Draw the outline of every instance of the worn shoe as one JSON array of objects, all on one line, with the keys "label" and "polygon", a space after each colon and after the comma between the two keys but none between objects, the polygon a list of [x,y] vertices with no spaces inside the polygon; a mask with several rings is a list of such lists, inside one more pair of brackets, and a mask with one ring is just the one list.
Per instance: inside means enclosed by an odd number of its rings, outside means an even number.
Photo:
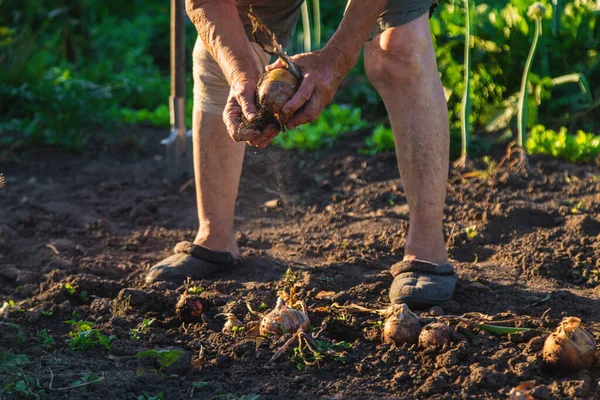
[{"label": "worn shoe", "polygon": [[146,278],[146,282],[150,283],[158,281],[182,282],[189,278],[196,280],[204,279],[219,270],[233,265],[237,262],[232,255],[228,252],[217,251],[185,241],[179,243],[175,246],[173,255],[161,261],[150,269]]},{"label": "worn shoe", "polygon": [[391,267],[391,273],[395,277],[390,289],[390,299],[393,304],[405,303],[411,308],[426,308],[441,304],[452,299],[457,281],[457,276],[452,265],[448,263],[438,265],[430,262],[418,260],[405,260],[396,264]]}]

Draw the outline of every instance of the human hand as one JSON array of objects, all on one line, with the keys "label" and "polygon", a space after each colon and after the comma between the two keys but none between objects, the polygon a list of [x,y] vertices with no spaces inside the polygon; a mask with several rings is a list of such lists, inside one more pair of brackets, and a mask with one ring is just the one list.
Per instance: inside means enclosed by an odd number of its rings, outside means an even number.
[{"label": "human hand", "polygon": [[[310,53],[305,53],[290,57],[303,73],[303,80],[297,92],[283,107],[284,119],[288,120],[287,128],[292,129],[303,124],[315,121],[326,105],[330,104],[341,82],[352,66],[343,56],[340,52],[326,48]],[[268,71],[277,68],[285,68],[285,63],[280,59],[266,67]]]}]

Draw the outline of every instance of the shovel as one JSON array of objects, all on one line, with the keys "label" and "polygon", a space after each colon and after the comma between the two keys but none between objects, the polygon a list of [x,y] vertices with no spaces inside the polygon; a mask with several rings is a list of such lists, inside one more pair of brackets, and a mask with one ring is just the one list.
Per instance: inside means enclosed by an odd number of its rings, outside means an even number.
[{"label": "shovel", "polygon": [[169,136],[160,142],[166,146],[166,178],[171,181],[180,181],[193,178],[192,139],[192,133],[187,131],[185,123],[185,29],[185,0],[171,0],[170,56],[171,66],[171,94],[169,98],[170,118],[171,131]]}]

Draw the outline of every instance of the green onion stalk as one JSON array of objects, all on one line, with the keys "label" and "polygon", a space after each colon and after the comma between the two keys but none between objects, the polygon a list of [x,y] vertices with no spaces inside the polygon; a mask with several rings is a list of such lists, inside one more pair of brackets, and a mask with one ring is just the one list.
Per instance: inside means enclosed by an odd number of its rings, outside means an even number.
[{"label": "green onion stalk", "polygon": [[321,47],[321,25],[320,4],[320,0],[313,0],[312,6],[313,16],[314,36],[315,48],[317,49]]},{"label": "green onion stalk", "polygon": [[470,8],[470,4],[469,0],[465,0],[465,35],[464,58],[464,88],[462,100],[461,119],[461,154],[459,159],[454,164],[455,168],[461,169],[465,168],[468,155],[468,147],[470,127],[471,102],[470,91],[471,54],[471,31]]},{"label": "green onion stalk", "polygon": [[526,61],[521,83],[520,95],[518,105],[518,133],[517,144],[519,148],[524,149],[527,120],[527,83],[533,60],[537,47],[539,38],[542,34],[542,19],[545,12],[545,8],[541,3],[536,2],[529,7],[527,15],[535,21],[535,29],[533,42],[528,56]]},{"label": "green onion stalk", "polygon": [[306,1],[304,1],[301,6],[301,12],[303,31],[303,38],[304,52],[311,52],[311,31],[309,15],[308,6]]}]

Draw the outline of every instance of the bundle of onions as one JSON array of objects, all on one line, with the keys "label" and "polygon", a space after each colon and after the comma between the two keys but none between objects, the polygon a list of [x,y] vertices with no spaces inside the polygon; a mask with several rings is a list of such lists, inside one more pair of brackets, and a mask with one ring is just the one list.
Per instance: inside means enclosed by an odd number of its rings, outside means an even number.
[{"label": "bundle of onions", "polygon": [[553,333],[549,335],[544,344],[542,352],[543,358],[545,365],[553,369],[568,372],[573,372],[582,369],[588,369],[594,366],[597,360],[597,345],[593,336],[583,326],[580,319],[575,317],[568,317],[564,319]]}]

